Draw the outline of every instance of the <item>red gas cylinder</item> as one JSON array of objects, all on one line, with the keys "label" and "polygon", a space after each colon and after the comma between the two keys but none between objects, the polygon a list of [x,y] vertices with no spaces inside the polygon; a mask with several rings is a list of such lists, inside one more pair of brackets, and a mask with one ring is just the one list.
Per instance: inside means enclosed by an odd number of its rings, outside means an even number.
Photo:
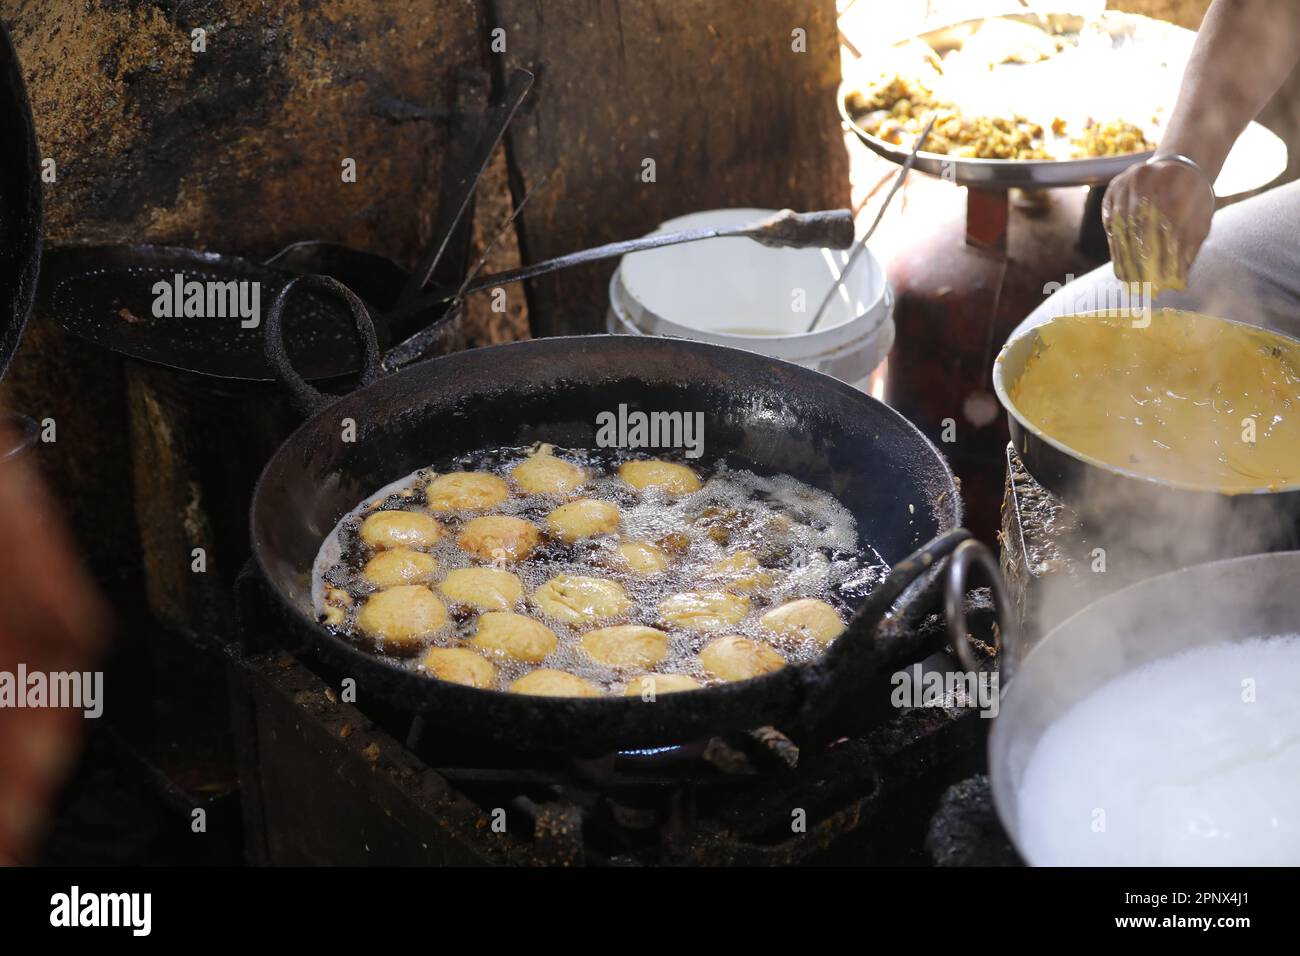
[{"label": "red gas cylinder", "polygon": [[[909,185],[908,234],[894,237],[882,252],[896,296],[896,340],[890,356],[887,401],[924,431],[948,457],[961,482],[969,527],[986,542],[996,539],[1003,489],[1007,428],[991,384],[992,363],[1000,347],[1015,327],[1059,285],[1098,266],[1106,256],[1095,208],[1100,189],[1090,203],[1088,187],[1028,192],[961,187],[917,176]],[[1080,249],[1082,237],[1091,254]]]}]

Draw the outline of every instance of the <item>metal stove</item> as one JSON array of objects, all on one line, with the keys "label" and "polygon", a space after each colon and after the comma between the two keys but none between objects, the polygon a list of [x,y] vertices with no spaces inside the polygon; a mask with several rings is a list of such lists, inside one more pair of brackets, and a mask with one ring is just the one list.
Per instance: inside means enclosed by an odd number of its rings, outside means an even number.
[{"label": "metal stove", "polygon": [[1142,520],[1125,521],[1126,513],[1106,521],[1105,529],[1037,482],[1027,471],[1011,444],[1005,450],[1007,468],[1001,512],[1001,565],[1020,635],[1032,642],[1079,608],[1140,580],[1193,564],[1265,550],[1290,550],[1300,547],[1300,526],[1281,527],[1264,539],[1244,538],[1235,542],[1214,534],[1151,534]]},{"label": "metal stove", "polygon": [[[773,727],[674,747],[616,753],[592,759],[503,751],[475,741],[472,728],[436,726],[387,706],[345,699],[340,676],[279,643],[281,632],[254,579],[246,575],[240,586],[241,640],[228,649],[236,750],[241,780],[246,858],[259,864],[730,865],[841,863],[925,864],[925,830],[946,788],[982,769],[987,720],[947,699],[942,706],[903,710],[885,723],[859,729],[823,747],[802,750]],[[967,607],[976,637],[991,634],[994,618],[986,595],[973,591]],[[923,665],[945,670],[958,667],[940,653]],[[920,625],[942,631],[937,614]]]}]

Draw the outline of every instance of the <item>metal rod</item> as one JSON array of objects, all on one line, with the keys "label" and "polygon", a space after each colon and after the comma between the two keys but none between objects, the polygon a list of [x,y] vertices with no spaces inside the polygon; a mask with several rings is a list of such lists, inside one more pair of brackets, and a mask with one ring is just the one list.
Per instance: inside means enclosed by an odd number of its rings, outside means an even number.
[{"label": "metal rod", "polygon": [[462,298],[486,265],[490,254],[509,229],[515,222],[533,196],[544,188],[559,168],[555,167],[531,188],[526,193],[519,203],[512,211],[485,246],[479,259],[457,291],[455,299]]},{"label": "metal rod", "polygon": [[485,247],[476,265],[469,273],[442,316],[387,351],[382,362],[387,370],[395,370],[417,359],[442,335],[445,328],[463,308],[463,299],[466,289],[483,268],[492,250],[525,208],[532,196],[544,187],[553,174],[553,169],[527,193],[502,224]]},{"label": "metal rod", "polygon": [[410,303],[430,279],[453,237],[472,200],[478,183],[485,172],[513,117],[532,86],[534,75],[527,70],[517,69],[512,73],[503,101],[492,109],[477,151],[467,172],[456,209],[443,234],[435,239],[409,277],[399,297],[399,303]]},{"label": "metal rod", "polygon": [[929,120],[913,146],[909,155],[867,232],[855,246],[849,258],[823,299],[811,322],[805,331],[812,332],[820,322],[831,300],[842,286],[846,277],[861,254],[866,250],[868,243],[882,220],[894,196],[902,186],[914,164],[916,157],[929,134],[937,118],[935,113]]},{"label": "metal rod", "polygon": [[[462,287],[461,295],[500,285],[521,281],[576,266],[645,250],[715,238],[742,237],[776,247],[816,247],[847,248],[852,242],[852,212],[846,209],[797,214],[788,209],[757,222],[722,228],[705,227],[611,243],[480,278]],[[455,294],[442,290],[421,297],[394,311],[390,318],[395,322],[455,298]]]}]

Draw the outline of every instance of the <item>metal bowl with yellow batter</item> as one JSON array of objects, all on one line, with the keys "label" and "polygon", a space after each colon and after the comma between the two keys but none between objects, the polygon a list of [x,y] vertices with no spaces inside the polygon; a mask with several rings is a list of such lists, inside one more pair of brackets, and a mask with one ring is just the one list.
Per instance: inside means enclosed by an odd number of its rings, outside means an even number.
[{"label": "metal bowl with yellow batter", "polygon": [[1161,309],[1145,312],[1106,311],[1060,316],[1009,339],[997,358],[993,370],[994,390],[1007,412],[1012,444],[1034,479],[1063,498],[1090,511],[1121,510],[1129,514],[1203,514],[1220,506],[1245,521],[1274,524],[1293,537],[1296,517],[1300,515],[1300,340],[1236,321],[1181,310]]}]

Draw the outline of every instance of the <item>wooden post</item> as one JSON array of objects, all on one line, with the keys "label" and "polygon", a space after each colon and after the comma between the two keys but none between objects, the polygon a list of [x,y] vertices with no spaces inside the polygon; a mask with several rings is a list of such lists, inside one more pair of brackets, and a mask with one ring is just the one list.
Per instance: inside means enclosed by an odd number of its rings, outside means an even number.
[{"label": "wooden post", "polygon": [[[749,206],[810,209],[844,206],[848,199],[848,160],[834,100],[841,68],[834,1],[765,0],[762,4],[718,0],[684,3],[679,0],[583,0],[551,5],[528,0],[494,0],[490,16],[503,71],[522,66],[537,73],[538,81],[508,139],[518,187],[527,189],[554,170],[553,177],[522,214],[521,242],[525,261],[534,261],[604,242],[645,234],[667,218],[702,209]],[[533,333],[543,335],[603,331],[608,282],[614,261],[533,280],[528,295]]]}]

